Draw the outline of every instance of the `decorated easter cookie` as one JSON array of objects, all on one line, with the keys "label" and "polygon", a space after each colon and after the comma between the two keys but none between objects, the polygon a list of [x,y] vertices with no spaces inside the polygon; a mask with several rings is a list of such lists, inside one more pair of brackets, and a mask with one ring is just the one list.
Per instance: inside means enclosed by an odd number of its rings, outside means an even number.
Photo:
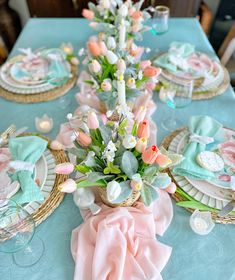
[{"label": "decorated easter cookie", "polygon": [[224,168],[224,164],[223,160],[219,155],[214,152],[206,151],[202,151],[204,152],[199,153],[197,157],[197,162],[201,167],[213,172],[217,172],[223,169]]}]

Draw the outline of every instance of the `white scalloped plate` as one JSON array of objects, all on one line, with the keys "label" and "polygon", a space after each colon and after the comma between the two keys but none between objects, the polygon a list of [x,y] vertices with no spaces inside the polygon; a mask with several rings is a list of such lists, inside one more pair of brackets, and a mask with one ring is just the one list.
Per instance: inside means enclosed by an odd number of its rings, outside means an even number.
[{"label": "white scalloped plate", "polygon": [[54,172],[55,167],[56,165],[54,157],[48,148],[44,153],[42,157],[40,159],[36,164],[35,180],[36,179],[38,179],[40,183],[40,188],[41,192],[44,197],[44,201],[36,202],[31,202],[24,206],[25,209],[31,214],[33,214],[45,201],[50,194],[53,188],[56,176]]}]

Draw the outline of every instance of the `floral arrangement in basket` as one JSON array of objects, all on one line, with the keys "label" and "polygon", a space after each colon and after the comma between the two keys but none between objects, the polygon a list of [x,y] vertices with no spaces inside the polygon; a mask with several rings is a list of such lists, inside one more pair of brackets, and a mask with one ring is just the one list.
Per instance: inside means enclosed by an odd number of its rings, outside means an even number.
[{"label": "floral arrangement in basket", "polygon": [[139,1],[135,4],[130,0],[124,2],[121,0],[99,0],[97,6],[93,3],[89,2],[88,5],[89,9],[84,9],[82,13],[84,17],[91,21],[90,26],[96,30],[100,32],[104,32],[109,35],[120,38],[120,42],[125,43],[125,37],[127,33],[128,39],[142,40],[142,35],[140,34],[150,29],[143,23],[151,17],[148,11],[152,9],[150,7],[141,11],[144,0]]},{"label": "floral arrangement in basket", "polygon": [[67,150],[72,154],[76,155],[77,163],[75,167],[70,163],[59,164],[56,169],[57,173],[65,174],[72,173],[74,170],[79,173],[77,182],[71,179],[60,185],[60,190],[64,192],[73,192],[77,189],[82,188],[96,187],[100,195],[103,202],[111,206],[130,206],[140,197],[145,205],[150,205],[157,197],[156,189],[161,188],[173,194],[176,188],[168,174],[163,172],[167,168],[177,164],[182,160],[182,156],[168,153],[165,149],[159,148],[155,145],[148,146],[148,141],[150,134],[150,129],[148,120],[144,120],[138,124],[134,121],[130,112],[122,112],[121,105],[117,107],[108,118],[105,124],[99,119],[94,111],[91,111],[81,117],[79,126],[74,127],[74,120],[78,118],[68,114],[69,121],[74,130],[74,143],[75,147]]},{"label": "floral arrangement in basket", "polygon": [[[147,60],[143,61],[136,61],[136,57],[139,53],[138,46],[136,51],[131,51],[129,52],[125,50],[120,51],[114,39],[107,43],[103,40],[96,37],[91,37],[87,44],[87,50],[82,49],[80,55],[86,56],[83,62],[86,66],[86,70],[81,73],[78,81],[78,85],[80,88],[80,92],[77,96],[78,102],[81,104],[89,104],[88,98],[88,94],[90,94],[89,99],[97,100],[98,103],[101,103],[102,110],[113,110],[117,104],[117,102],[121,103],[125,100],[130,104],[134,99],[140,96],[144,92],[151,94],[155,88],[158,81],[157,78],[161,71],[162,70],[151,65],[151,61]],[[122,95],[118,93],[122,91]]]}]

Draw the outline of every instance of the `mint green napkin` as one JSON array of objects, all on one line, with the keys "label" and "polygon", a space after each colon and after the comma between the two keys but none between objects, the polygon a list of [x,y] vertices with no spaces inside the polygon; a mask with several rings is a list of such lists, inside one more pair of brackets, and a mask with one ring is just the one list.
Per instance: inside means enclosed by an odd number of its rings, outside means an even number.
[{"label": "mint green napkin", "polygon": [[[12,156],[12,160],[17,160],[27,162],[34,164],[38,161],[44,152],[47,146],[47,142],[41,138],[36,136],[27,136],[23,137],[19,137],[10,139],[9,144],[9,148]],[[29,171],[24,170],[22,171],[17,171],[12,177],[13,180],[17,180],[20,184],[20,190],[11,198],[17,202],[17,203],[22,204],[34,201],[43,201],[44,199],[39,188],[32,178],[33,174]]]},{"label": "mint green napkin", "polygon": [[191,54],[195,52],[195,46],[191,44],[187,43],[177,42],[172,42],[170,45],[169,51],[168,52],[169,54],[178,56],[182,58],[186,58]]},{"label": "mint green napkin", "polygon": [[[185,159],[177,166],[173,170],[174,173],[182,176],[186,176],[204,180],[214,178],[214,173],[200,167],[197,163],[196,158],[199,153],[205,150],[206,145],[196,142],[189,142],[185,148],[183,152]],[[190,134],[196,134],[201,136],[214,137],[218,131],[222,126],[219,122],[208,116],[192,116],[189,121],[189,130]]]},{"label": "mint green napkin", "polygon": [[176,72],[178,68],[178,67],[171,62],[169,58],[169,56],[175,56],[182,59],[186,58],[191,54],[195,52],[195,46],[188,43],[176,42],[172,42],[168,51],[169,52],[163,55],[162,55],[154,61],[154,64],[168,70],[172,72]]}]

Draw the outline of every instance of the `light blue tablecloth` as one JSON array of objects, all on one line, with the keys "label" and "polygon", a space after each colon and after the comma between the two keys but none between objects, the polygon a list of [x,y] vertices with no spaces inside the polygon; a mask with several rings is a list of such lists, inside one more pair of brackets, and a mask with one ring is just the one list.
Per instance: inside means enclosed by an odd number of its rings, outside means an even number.
[{"label": "light blue tablecloth", "polygon": [[[173,247],[173,252],[170,260],[162,273],[164,280],[235,280],[235,225],[216,225],[212,233],[207,236],[199,236],[192,232],[189,226],[190,213],[174,205],[174,219],[170,227],[163,237],[158,240]],[[36,233],[45,243],[45,253],[39,263],[27,269],[17,267],[13,262],[10,255],[0,253],[0,280],[21,280],[25,279],[32,280],[69,280],[73,279],[74,264],[70,252],[70,241],[71,231],[81,223],[82,219],[72,200],[71,195],[67,195],[63,202],[50,217],[37,228]],[[87,21],[79,19],[31,19],[27,24],[16,43],[11,55],[17,54],[17,48],[30,46],[34,49],[41,47],[57,47],[63,42],[72,42],[76,50],[84,46],[88,38],[92,33]],[[19,127],[27,125],[30,131],[35,131],[34,118],[46,113],[54,119],[54,130],[48,136],[53,138],[57,135],[60,123],[65,121],[65,117],[69,112],[73,112],[77,106],[74,95],[78,89],[74,88],[66,96],[72,103],[65,109],[59,108],[59,99],[51,102],[26,105],[14,103],[0,99],[0,132],[13,122]],[[171,41],[185,41],[196,45],[197,50],[208,52],[214,52],[196,19],[171,19],[169,31],[165,34],[160,36],[155,36],[149,32],[145,34],[143,44],[152,48],[157,48],[161,51],[166,51]],[[187,124],[189,116],[196,114],[207,114],[215,118],[226,126],[235,128],[235,98],[231,88],[225,94],[210,100],[193,102],[185,109],[177,110],[177,116],[181,119],[183,124]],[[153,119],[158,123],[158,141],[160,142],[167,134],[160,126],[161,120],[169,113],[169,109],[155,97],[158,107]]]}]

